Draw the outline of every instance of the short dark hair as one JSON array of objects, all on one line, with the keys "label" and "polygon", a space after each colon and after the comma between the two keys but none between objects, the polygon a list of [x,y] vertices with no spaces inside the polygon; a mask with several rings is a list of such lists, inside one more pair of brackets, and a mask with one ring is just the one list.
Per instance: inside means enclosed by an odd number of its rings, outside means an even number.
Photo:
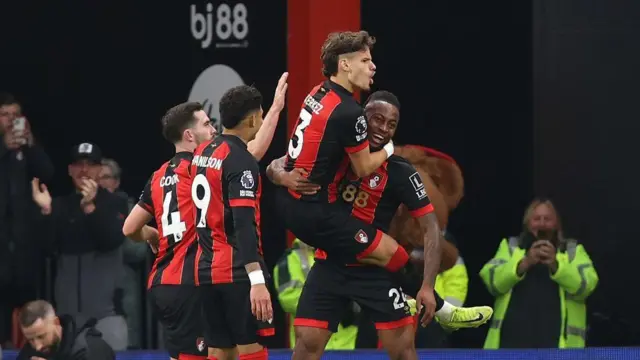
[{"label": "short dark hair", "polygon": [[23,306],[20,312],[19,317],[19,322],[22,327],[28,327],[32,325],[39,319],[43,319],[48,316],[55,315],[55,312],[52,305],[48,302],[44,300],[36,300],[28,303]]},{"label": "short dark hair", "polygon": [[19,103],[15,97],[11,94],[7,92],[0,92],[0,106],[19,104]]},{"label": "short dark hair", "polygon": [[365,106],[370,103],[376,101],[383,101],[388,103],[396,107],[399,112],[400,108],[400,103],[397,97],[392,93],[388,91],[380,90],[371,94],[367,99],[365,103]]},{"label": "short dark hair", "polygon": [[219,104],[219,111],[222,125],[228,129],[233,129],[252,112],[260,110],[262,102],[262,95],[255,87],[246,85],[240,85],[227,90],[223,95]]},{"label": "short dark hair", "polygon": [[337,74],[338,70],[338,59],[340,55],[361,51],[368,49],[372,49],[376,41],[374,37],[370,36],[367,31],[363,31],[355,32],[347,31],[345,32],[338,32],[330,33],[324,43],[321,49],[321,58],[323,66],[322,70],[324,77],[329,77]]},{"label": "short dark hair", "polygon": [[203,109],[202,105],[197,102],[186,102],[177,105],[169,109],[162,118],[162,132],[165,139],[172,143],[176,143],[182,140],[182,135],[184,130],[192,126],[195,119],[194,113]]}]

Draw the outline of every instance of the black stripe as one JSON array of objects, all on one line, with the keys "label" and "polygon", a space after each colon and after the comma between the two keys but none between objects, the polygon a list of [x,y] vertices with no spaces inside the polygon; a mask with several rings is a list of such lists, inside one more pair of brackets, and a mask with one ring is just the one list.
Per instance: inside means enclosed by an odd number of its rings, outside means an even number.
[{"label": "black stripe", "polygon": [[[174,256],[174,250],[173,246],[176,240],[172,234],[167,237],[167,252],[158,263],[157,270],[151,285],[160,285],[161,283],[163,272],[173,260]],[[163,214],[171,218],[170,214],[173,212],[178,211],[178,204],[176,190],[176,185],[169,187],[160,187],[163,192],[162,202],[161,206],[163,206]],[[169,192],[173,191],[169,207],[169,214],[164,214],[164,200]],[[164,177],[170,177],[174,175],[174,167],[171,163],[165,170]]]}]

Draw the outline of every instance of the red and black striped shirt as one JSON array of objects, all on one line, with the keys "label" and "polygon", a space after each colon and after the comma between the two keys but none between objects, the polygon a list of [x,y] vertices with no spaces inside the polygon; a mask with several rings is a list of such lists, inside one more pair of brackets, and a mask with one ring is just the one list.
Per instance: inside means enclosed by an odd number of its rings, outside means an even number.
[{"label": "red and black striped shirt", "polygon": [[344,176],[349,166],[349,160],[348,153],[354,153],[366,148],[369,144],[367,138],[367,123],[361,106],[349,91],[337,84],[328,80],[314,88],[305,98],[295,130],[290,139],[287,154],[285,169],[289,171],[295,168],[302,168],[308,172],[310,181],[321,186],[320,191],[314,195],[301,195],[290,190],[290,194],[297,199],[314,202],[334,202],[337,198],[338,185]]},{"label": "red and black striped shirt", "polygon": [[232,283],[238,281],[249,281],[245,268],[246,264],[256,261],[261,263],[262,270],[266,272],[262,256],[260,236],[260,208],[261,182],[258,163],[248,151],[245,143],[236,136],[223,134],[197,148],[191,164],[196,229],[199,247],[196,259],[197,265],[196,284],[213,284]]},{"label": "red and black striped shirt", "polygon": [[392,220],[399,206],[403,204],[407,207],[411,215],[416,218],[432,212],[433,208],[420,175],[414,167],[408,161],[401,157],[393,155],[379,168],[367,177],[359,178],[350,170],[341,185],[341,203],[351,212],[352,216],[372,225],[384,232],[388,232]]},{"label": "red and black striped shirt", "polygon": [[[388,233],[391,222],[399,206],[403,204],[407,207],[411,215],[416,218],[428,214],[434,210],[426,191],[425,186],[418,172],[408,161],[401,157],[393,155],[379,168],[369,176],[360,179],[350,170],[340,185],[340,204],[354,217],[374,226],[384,232]],[[316,250],[316,257],[320,259],[326,259],[327,255],[323,250]]]},{"label": "red and black striped shirt", "polygon": [[162,165],[160,169],[155,171],[147,183],[137,204],[154,216],[160,235],[159,248],[148,278],[148,288],[158,285],[194,285],[195,258],[198,246],[195,237],[193,205],[191,197],[191,181],[189,170],[192,154],[187,152],[179,152],[169,161]]}]

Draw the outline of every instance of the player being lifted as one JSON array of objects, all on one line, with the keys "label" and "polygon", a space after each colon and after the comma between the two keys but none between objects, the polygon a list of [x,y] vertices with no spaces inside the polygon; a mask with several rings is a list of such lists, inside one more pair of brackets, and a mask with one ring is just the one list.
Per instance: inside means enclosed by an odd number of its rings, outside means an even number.
[{"label": "player being lifted", "polygon": [[[203,340],[205,331],[202,327],[200,298],[196,292],[194,270],[198,250],[194,218],[191,177],[188,170],[197,146],[212,139],[215,131],[201,104],[190,102],[180,104],[168,110],[162,120],[162,131],[165,138],[175,146],[175,155],[151,176],[137,204],[126,219],[123,229],[124,234],[135,240],[149,242],[156,255],[148,281],[148,290],[155,313],[164,328],[165,346],[172,359],[205,359],[206,347]],[[260,131],[248,146],[250,152],[257,158],[261,158],[269,147],[280,113],[284,106],[288,74],[284,73],[280,79],[275,94],[273,104]],[[158,225],[158,230],[146,225],[153,217]]]},{"label": "player being lifted", "polygon": [[254,139],[262,123],[262,95],[254,87],[242,85],[228,90],[223,96],[220,102],[221,121],[224,127],[223,133],[210,142],[201,145],[196,149],[191,168],[193,200],[196,214],[196,228],[200,250],[196,256],[196,283],[200,285],[200,295],[204,302],[203,311],[205,326],[205,339],[209,348],[209,359],[232,359],[236,345],[241,359],[251,359],[260,360],[268,358],[267,349],[258,344],[258,335],[266,336],[275,334],[272,324],[273,311],[269,292],[265,284],[266,267],[263,261],[260,237],[260,210],[261,182],[258,163],[247,149],[247,143]]},{"label": "player being lifted", "polygon": [[[321,50],[323,73],[328,79],[314,88],[305,99],[295,130],[290,140],[286,160],[286,171],[297,169],[307,172],[309,181],[320,185],[320,189],[315,195],[302,195],[291,190],[282,195],[285,224],[295,235],[312,246],[326,251],[332,258],[346,263],[355,261],[383,267],[399,276],[399,280],[407,282],[402,275],[408,272],[409,256],[405,249],[387,234],[339,209],[334,203],[338,198],[338,184],[350,166],[357,177],[371,176],[393,153],[393,145],[390,141],[380,150],[371,152],[367,135],[367,124],[362,108],[352,94],[359,90],[369,90],[376,70],[370,51],[376,41],[366,31],[334,33],[330,34]],[[429,229],[424,246],[425,256],[424,281],[416,297],[419,307],[426,307],[425,321],[434,314],[436,303],[433,293],[433,283],[440,264],[440,250],[438,229]]]},{"label": "player being lifted", "polygon": [[[411,300],[407,301],[402,288],[390,277],[388,272],[380,268],[371,266],[346,266],[322,259],[330,260],[331,256],[322,251],[317,251],[318,260],[309,274],[298,306],[295,323],[298,342],[294,351],[296,359],[319,359],[330,336],[335,331],[343,311],[349,300],[355,301],[369,313],[378,330],[379,338],[392,359],[416,359],[413,327],[408,325],[414,323],[409,311]],[[437,228],[437,221],[420,175],[410,163],[394,154],[369,176],[360,178],[349,170],[339,187],[338,203],[344,212],[383,231],[388,231],[392,219],[400,205],[404,204],[417,220],[424,232]],[[385,91],[377,91],[370,96],[365,106],[365,112],[370,131],[368,138],[372,149],[380,149],[392,139],[400,119],[400,103],[394,95]],[[446,302],[435,293],[436,303],[435,314],[442,325],[450,328],[475,327],[485,323],[492,315],[491,307],[458,308]],[[301,180],[298,171],[284,172],[284,159],[274,160],[269,167],[268,174],[277,185],[289,186],[292,190],[312,194],[317,190],[306,180]]]}]

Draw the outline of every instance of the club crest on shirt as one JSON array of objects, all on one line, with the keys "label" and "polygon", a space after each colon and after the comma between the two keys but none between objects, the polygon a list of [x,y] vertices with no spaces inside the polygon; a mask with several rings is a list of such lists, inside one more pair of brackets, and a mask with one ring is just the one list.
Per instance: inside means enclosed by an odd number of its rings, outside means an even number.
[{"label": "club crest on shirt", "polygon": [[364,116],[359,116],[355,125],[355,129],[357,133],[358,134],[362,134],[366,133],[367,129],[367,124],[366,120]]},{"label": "club crest on shirt", "polygon": [[242,186],[246,189],[252,189],[254,185],[255,184],[254,179],[250,170],[245,170],[242,175],[241,179],[240,180]]},{"label": "club crest on shirt", "polygon": [[359,242],[364,244],[368,243],[369,240],[367,235],[363,230],[359,230],[355,236],[355,240]]},{"label": "club crest on shirt", "polygon": [[368,184],[369,188],[374,189],[379,186],[382,181],[382,175],[381,175],[377,173],[373,173],[369,178],[368,180]]},{"label": "club crest on shirt", "polygon": [[196,341],[196,345],[197,349],[199,352],[203,352],[206,348],[205,342],[203,337],[198,337]]}]

